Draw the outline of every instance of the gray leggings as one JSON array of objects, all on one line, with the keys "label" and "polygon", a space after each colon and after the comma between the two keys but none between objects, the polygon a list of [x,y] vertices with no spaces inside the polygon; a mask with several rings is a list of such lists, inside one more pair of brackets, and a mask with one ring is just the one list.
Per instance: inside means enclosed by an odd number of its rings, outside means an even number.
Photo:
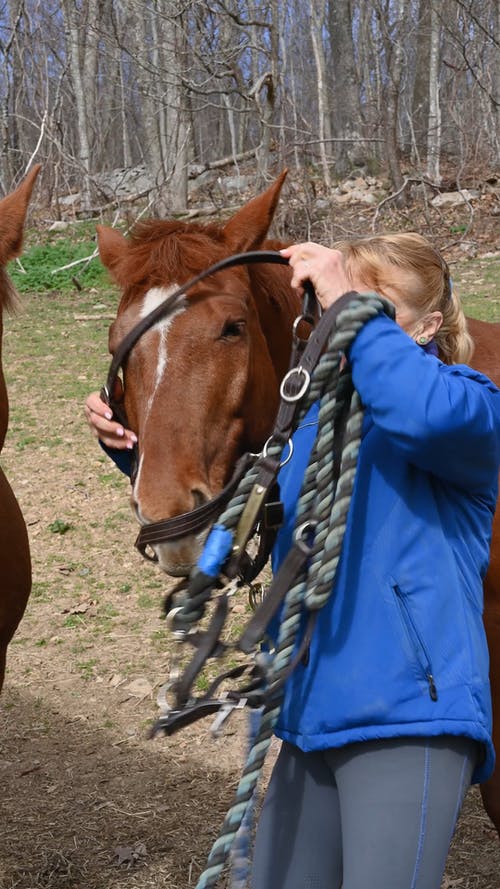
[{"label": "gray leggings", "polygon": [[412,738],[358,743],[339,749],[306,753],[287,743],[283,743],[271,779],[258,826],[252,869],[251,889],[382,889],[439,889],[453,832],[479,753],[479,745],[467,738],[443,736],[429,739]]}]

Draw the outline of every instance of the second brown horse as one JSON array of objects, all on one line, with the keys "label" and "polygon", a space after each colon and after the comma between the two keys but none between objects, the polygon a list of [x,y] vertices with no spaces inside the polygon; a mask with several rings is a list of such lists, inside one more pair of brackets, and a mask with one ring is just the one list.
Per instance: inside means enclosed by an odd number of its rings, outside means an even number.
[{"label": "second brown horse", "polygon": [[[27,530],[19,505],[4,472],[0,467],[0,692],[4,681],[7,647],[23,615],[31,589],[31,566]],[[21,253],[24,223],[30,197],[40,166],[35,166],[16,191],[0,201],[0,451],[3,446],[8,426],[8,398],[1,361],[1,344],[3,332],[3,311],[14,308],[15,292],[5,270],[6,263]]]}]

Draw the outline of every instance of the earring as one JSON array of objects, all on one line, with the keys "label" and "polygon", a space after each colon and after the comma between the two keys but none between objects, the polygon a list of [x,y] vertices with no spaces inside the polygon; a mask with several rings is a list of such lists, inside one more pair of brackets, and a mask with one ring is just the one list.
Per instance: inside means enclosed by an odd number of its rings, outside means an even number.
[{"label": "earring", "polygon": [[421,345],[426,345],[428,342],[428,338],[425,336],[420,336],[418,339],[418,343]]}]

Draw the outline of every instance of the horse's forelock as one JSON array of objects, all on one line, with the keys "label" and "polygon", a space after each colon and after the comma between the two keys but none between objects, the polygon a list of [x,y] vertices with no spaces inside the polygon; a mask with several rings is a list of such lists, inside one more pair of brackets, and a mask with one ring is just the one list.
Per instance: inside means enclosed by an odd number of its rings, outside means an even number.
[{"label": "horse's forelock", "polygon": [[166,286],[174,280],[183,283],[225,257],[227,252],[224,248],[222,228],[214,223],[207,225],[151,220],[136,225],[130,237],[129,248],[125,261],[126,265],[124,276],[127,281],[127,292],[124,296],[122,309],[139,298],[141,290],[137,285],[158,286]]},{"label": "horse's forelock", "polygon": [[[228,246],[224,236],[223,226],[217,223],[204,223],[158,220],[149,220],[137,224],[130,237],[129,247],[123,259],[124,265],[123,280],[128,281],[120,307],[120,312],[139,301],[148,288],[169,286],[174,281],[181,285],[208,268],[228,255]],[[282,266],[258,265],[248,267],[247,271],[250,276],[251,289],[257,304],[263,300],[278,305],[285,314],[292,313],[297,304],[297,294],[289,288],[290,272]],[[277,250],[284,245],[276,240],[266,240],[262,245],[263,249]],[[232,270],[237,274],[244,274],[243,270]]]}]

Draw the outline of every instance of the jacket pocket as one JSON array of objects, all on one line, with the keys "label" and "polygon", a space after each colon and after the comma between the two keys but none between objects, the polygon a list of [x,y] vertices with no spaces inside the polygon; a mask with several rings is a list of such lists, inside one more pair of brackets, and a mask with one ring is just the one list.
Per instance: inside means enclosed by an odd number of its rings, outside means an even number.
[{"label": "jacket pocket", "polygon": [[399,612],[417,662],[428,687],[430,697],[432,701],[437,701],[438,695],[432,668],[432,664],[428,652],[412,615],[407,599],[400,588],[397,584],[393,584],[392,588],[397,604]]}]

